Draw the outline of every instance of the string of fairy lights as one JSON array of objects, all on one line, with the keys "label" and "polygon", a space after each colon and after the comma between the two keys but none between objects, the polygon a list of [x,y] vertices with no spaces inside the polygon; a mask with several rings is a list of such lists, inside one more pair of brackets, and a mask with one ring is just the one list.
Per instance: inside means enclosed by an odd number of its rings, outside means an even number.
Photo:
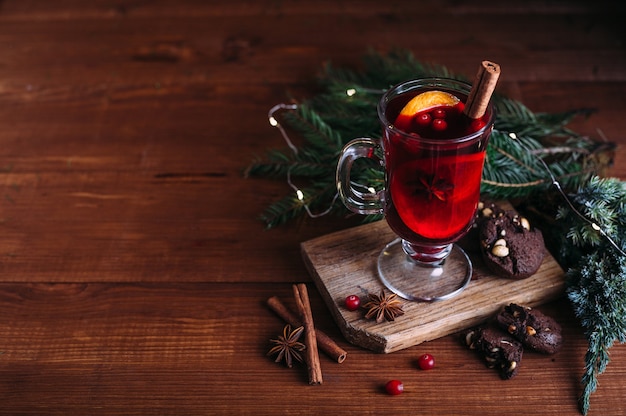
[{"label": "string of fairy lights", "polygon": [[[560,183],[556,178],[544,160],[540,157],[535,157],[540,163],[550,177],[552,186],[554,186],[570,209],[573,212],[582,220],[588,224],[611,244],[622,256],[626,256],[626,252],[620,248],[618,244],[614,241],[602,227],[582,214],[579,210],[575,208],[567,195],[563,190]],[[532,153],[528,147],[520,140],[514,132],[510,132],[508,135],[512,140],[516,140],[523,147]]]},{"label": "string of fairy lights", "polygon": [[[575,208],[567,195],[563,190],[560,183],[544,160],[540,157],[536,156],[536,158],[548,174],[552,184],[567,204],[571,211],[595,230],[613,246],[615,250],[623,256],[626,256],[626,252],[619,247],[619,246],[601,226],[588,218]],[[295,193],[296,198],[302,205],[305,211],[310,218],[317,218],[322,217],[330,213],[339,196],[339,192],[335,193],[327,209],[314,213],[306,202],[304,192],[292,181],[292,169],[296,166],[296,162],[287,169],[286,180],[288,185]],[[295,156],[298,154],[298,149],[283,126],[282,126],[277,117],[277,113],[281,111],[294,111],[298,109],[298,104],[289,104],[281,103],[272,107],[268,113],[268,121],[271,126],[278,129],[282,137]],[[363,89],[350,88],[345,91],[346,96],[351,97],[360,92],[369,93],[384,93],[385,90]],[[514,132],[510,132],[508,135],[512,140],[516,140],[522,147],[526,147],[524,143],[520,140]]]},{"label": "string of fairy lights", "polygon": [[[305,201],[305,196],[303,192],[292,180],[292,169],[297,165],[294,163],[287,169],[286,177],[288,186],[294,190],[296,197],[303,207],[309,217],[314,218],[318,218],[329,214],[339,196],[338,191],[334,196],[328,208],[322,212],[316,213],[312,212],[309,206]],[[294,111],[298,108],[296,104],[286,104],[282,103],[274,106],[268,111],[268,117],[270,125],[278,129],[283,138],[288,146],[296,156],[298,153],[298,148],[294,145],[286,131],[275,116],[278,111]]]}]

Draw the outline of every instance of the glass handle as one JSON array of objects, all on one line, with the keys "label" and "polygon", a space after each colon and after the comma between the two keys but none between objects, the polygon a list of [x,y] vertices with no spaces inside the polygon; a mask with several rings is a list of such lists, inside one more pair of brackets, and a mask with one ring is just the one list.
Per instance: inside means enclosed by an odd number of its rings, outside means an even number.
[{"label": "glass handle", "polygon": [[353,139],[343,149],[340,155],[337,167],[336,176],[336,184],[340,197],[347,208],[353,212],[360,214],[381,214],[383,210],[384,191],[377,191],[371,187],[351,181],[351,173],[352,167],[355,161],[360,158],[368,158],[377,162],[382,166],[384,161],[377,155],[375,151],[379,146],[376,141],[368,138]]}]

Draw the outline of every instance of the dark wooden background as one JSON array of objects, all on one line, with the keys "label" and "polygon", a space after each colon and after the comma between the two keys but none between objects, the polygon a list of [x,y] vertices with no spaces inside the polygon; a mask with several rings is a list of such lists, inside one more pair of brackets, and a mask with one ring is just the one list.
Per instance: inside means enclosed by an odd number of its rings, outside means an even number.
[{"label": "dark wooden background", "polygon": [[[325,62],[357,67],[369,48],[382,52],[395,48],[409,48],[421,61],[442,64],[471,78],[479,61],[488,58],[503,65],[499,91],[523,102],[534,111],[558,112],[588,106],[598,110],[591,118],[576,120],[570,127],[595,138],[626,144],[626,87],[625,6],[614,1],[540,1],[485,2],[476,0],[368,1],[93,0],[0,0],[0,295],[0,414],[77,414],[490,414],[576,415],[586,341],[566,299],[542,307],[564,326],[565,347],[553,357],[526,354],[519,376],[504,383],[451,336],[388,355],[375,354],[345,343],[313,285],[300,256],[300,242],[355,224],[336,218],[307,219],[268,232],[257,218],[264,208],[290,191],[285,182],[243,178],[244,167],[268,149],[283,146],[283,139],[267,122],[267,112],[274,104],[315,94],[315,76]],[[339,365],[322,356],[324,385],[308,386],[304,368],[286,369],[265,356],[269,339],[280,333],[283,323],[263,305],[274,294],[290,300],[292,282],[309,282],[316,324],[348,350],[348,360]],[[626,348],[621,344],[611,348],[611,362],[592,400],[592,415],[626,414]],[[380,387],[391,378],[403,379],[406,391],[402,396],[388,397]],[[414,360],[425,351],[437,357],[437,369],[420,373]],[[611,175],[626,179],[626,153],[619,146]]]}]

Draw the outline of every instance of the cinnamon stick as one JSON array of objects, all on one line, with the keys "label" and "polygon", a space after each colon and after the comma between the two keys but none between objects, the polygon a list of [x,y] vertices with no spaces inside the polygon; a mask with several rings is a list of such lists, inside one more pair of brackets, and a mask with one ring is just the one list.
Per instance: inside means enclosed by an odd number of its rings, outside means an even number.
[{"label": "cinnamon stick", "polygon": [[500,73],[500,67],[498,64],[484,60],[480,65],[472,88],[465,105],[464,113],[471,119],[476,119],[480,118],[484,115],[492,95],[495,89]]},{"label": "cinnamon stick", "polygon": [[307,289],[305,284],[293,284],[294,299],[295,298],[297,307],[303,322],[305,333],[305,343],[307,347],[305,351],[305,357],[308,369],[309,379],[309,384],[313,385],[322,384],[322,375],[316,336],[310,303]]},{"label": "cinnamon stick", "polygon": [[[326,353],[331,358],[339,363],[341,363],[346,360],[347,352],[343,349],[333,340],[329,336],[319,329],[315,327],[315,332],[319,349]],[[285,305],[281,301],[276,295],[267,299],[267,306],[286,322],[290,324],[294,327],[302,326],[300,319]]]}]

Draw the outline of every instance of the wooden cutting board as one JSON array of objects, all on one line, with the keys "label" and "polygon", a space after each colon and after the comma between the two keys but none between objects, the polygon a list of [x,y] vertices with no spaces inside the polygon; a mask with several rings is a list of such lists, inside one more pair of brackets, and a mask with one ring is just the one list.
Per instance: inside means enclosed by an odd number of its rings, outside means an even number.
[{"label": "wooden cutting board", "polygon": [[377,323],[364,317],[364,311],[348,311],[343,305],[346,296],[354,293],[367,300],[367,293],[379,293],[383,286],[376,274],[376,260],[384,245],[396,238],[384,220],[319,237],[301,244],[302,255],[316,285],[346,339],[353,344],[378,352],[388,353],[400,350],[481,324],[496,314],[501,307],[512,302],[523,305],[534,307],[562,296],[565,288],[564,271],[547,251],[541,267],[535,275],[523,280],[514,280],[493,276],[482,263],[480,256],[469,253],[474,265],[473,279],[461,294],[448,300],[429,303],[403,301],[404,314],[392,322]]}]

